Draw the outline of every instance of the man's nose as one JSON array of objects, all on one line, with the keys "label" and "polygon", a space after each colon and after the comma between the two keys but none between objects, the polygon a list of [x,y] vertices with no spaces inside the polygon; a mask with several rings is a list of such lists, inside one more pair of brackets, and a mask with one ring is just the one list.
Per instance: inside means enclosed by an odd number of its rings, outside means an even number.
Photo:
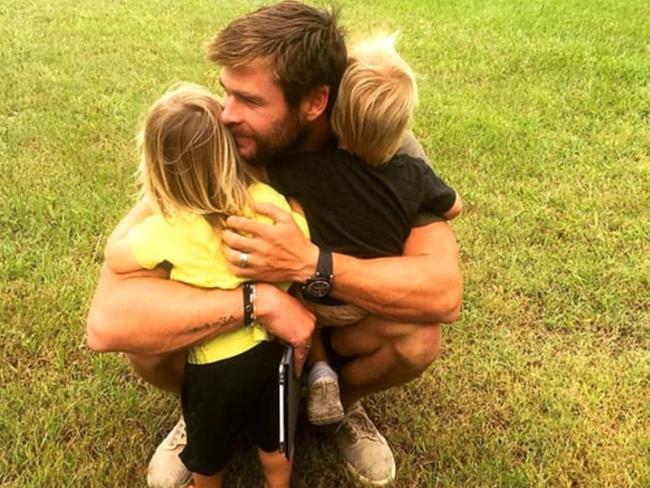
[{"label": "man's nose", "polygon": [[230,96],[225,96],[223,102],[223,109],[221,113],[221,118],[222,122],[226,125],[232,125],[241,122],[241,118],[239,114],[239,110],[237,109],[235,100]]}]

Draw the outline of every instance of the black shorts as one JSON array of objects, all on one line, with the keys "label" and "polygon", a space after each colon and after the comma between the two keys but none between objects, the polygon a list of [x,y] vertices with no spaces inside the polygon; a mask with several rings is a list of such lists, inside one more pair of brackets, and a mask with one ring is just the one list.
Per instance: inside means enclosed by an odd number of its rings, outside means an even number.
[{"label": "black shorts", "polygon": [[242,433],[247,433],[260,449],[271,453],[279,448],[278,368],[284,348],[276,341],[262,343],[240,355],[210,364],[199,365],[187,363],[181,396],[183,414],[187,428],[187,444],[180,456],[189,471],[209,476],[214,475],[225,467],[231,455],[233,440]]}]

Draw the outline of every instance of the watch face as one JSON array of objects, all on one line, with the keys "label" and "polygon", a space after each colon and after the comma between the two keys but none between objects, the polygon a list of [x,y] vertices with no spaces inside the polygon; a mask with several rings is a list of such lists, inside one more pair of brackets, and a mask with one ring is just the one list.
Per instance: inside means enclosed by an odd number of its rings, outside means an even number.
[{"label": "watch face", "polygon": [[324,278],[316,278],[306,283],[305,289],[305,293],[309,296],[315,298],[320,298],[324,297],[328,295],[332,287],[330,281]]}]

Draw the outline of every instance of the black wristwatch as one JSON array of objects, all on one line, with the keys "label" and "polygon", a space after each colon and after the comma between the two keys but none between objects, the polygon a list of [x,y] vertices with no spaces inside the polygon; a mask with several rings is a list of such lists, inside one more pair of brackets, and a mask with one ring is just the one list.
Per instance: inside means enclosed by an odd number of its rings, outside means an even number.
[{"label": "black wristwatch", "polygon": [[333,260],[331,251],[319,247],[319,255],[317,264],[316,273],[306,280],[305,284],[302,287],[302,291],[307,298],[318,299],[328,296],[332,288],[333,274]]}]

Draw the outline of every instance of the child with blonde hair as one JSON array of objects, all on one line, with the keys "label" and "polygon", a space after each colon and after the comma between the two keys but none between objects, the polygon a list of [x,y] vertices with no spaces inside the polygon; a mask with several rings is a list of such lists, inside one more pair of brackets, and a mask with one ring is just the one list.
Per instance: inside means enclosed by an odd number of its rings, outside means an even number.
[{"label": "child with blonde hair", "polygon": [[[301,206],[309,223],[313,241],[325,252],[337,252],[362,258],[402,255],[404,242],[421,213],[435,214],[439,219],[453,219],[461,212],[462,202],[456,192],[434,173],[426,161],[402,154],[398,151],[411,123],[418,100],[415,73],[395,50],[396,35],[367,39],[350,48],[347,68],[343,76],[331,117],[331,124],[339,145],[320,153],[313,153],[275,162],[268,167],[269,178],[272,185],[287,197],[295,199]],[[349,415],[362,406],[355,401],[365,394],[362,385],[346,384],[350,397],[341,402],[337,374],[329,365],[325,348],[317,330],[308,362],[312,366],[309,374],[308,418],[314,424],[336,423],[344,418],[343,402]],[[302,298],[305,304],[315,312],[320,326],[339,326],[356,322],[367,316],[367,311],[327,296],[321,298],[309,296],[305,287]],[[335,273],[329,269],[330,280]]]},{"label": "child with blonde hair", "polygon": [[[139,137],[141,161],[139,170],[144,197],[154,212],[134,227],[121,223],[109,239],[105,254],[107,264],[114,272],[123,273],[164,265],[171,266],[170,278],[200,287],[233,289],[243,285],[245,302],[254,307],[254,284],[230,273],[221,248],[221,233],[228,215],[246,215],[267,223],[271,219],[252,213],[252,203],[271,203],[290,212],[288,202],[268,185],[258,182],[249,168],[240,160],[230,134],[221,121],[221,103],[207,88],[191,84],[180,84],[169,90],[149,110]],[[254,308],[250,308],[244,312],[248,326],[218,336],[190,349],[186,365],[181,398],[188,439],[180,458],[192,473],[195,488],[222,486],[223,470],[230,456],[233,438],[246,431],[256,442],[267,486],[288,487],[292,465],[278,450],[278,366],[283,349],[254,318]],[[294,214],[297,224],[307,233],[306,224],[301,215]],[[280,284],[285,290],[289,284]]]}]

